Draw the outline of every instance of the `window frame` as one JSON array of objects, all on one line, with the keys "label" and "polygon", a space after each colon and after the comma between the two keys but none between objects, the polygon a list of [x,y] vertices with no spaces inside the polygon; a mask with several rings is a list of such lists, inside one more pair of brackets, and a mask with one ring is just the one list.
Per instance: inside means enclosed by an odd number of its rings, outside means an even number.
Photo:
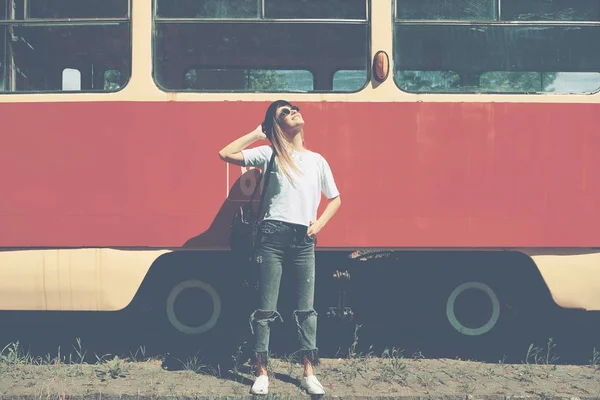
[{"label": "window frame", "polygon": [[[289,94],[300,95],[309,94],[350,94],[357,93],[365,89],[371,81],[372,68],[371,55],[372,22],[371,15],[372,0],[365,0],[366,10],[366,19],[310,19],[300,18],[296,19],[264,18],[265,11],[264,0],[262,0],[262,14],[260,18],[175,18],[158,16],[158,0],[152,0],[152,78],[156,86],[165,93],[180,93],[199,94],[203,93],[216,94],[242,94],[246,95],[277,94]],[[326,91],[320,90],[304,91],[286,90],[260,91],[238,90],[190,90],[170,89],[165,87],[158,81],[156,71],[158,25],[170,24],[168,23],[185,24],[209,24],[230,23],[259,24],[270,23],[293,24],[331,24],[342,23],[350,25],[365,25],[367,30],[366,41],[366,65],[365,73],[366,77],[364,85],[360,89],[353,91]],[[305,67],[300,68],[290,64],[289,69],[300,69],[310,71],[315,77],[313,69]],[[231,65],[226,68],[244,69],[248,67]],[[197,64],[194,68],[201,69]],[[263,67],[263,69],[275,69]]]},{"label": "window frame", "polygon": [[[113,94],[122,91],[130,82],[133,71],[133,53],[132,10],[132,0],[127,0],[127,16],[120,18],[27,18],[28,11],[27,8],[28,0],[14,0],[17,1],[22,1],[24,5],[23,14],[24,19],[0,19],[0,29],[4,29],[13,26],[26,27],[30,26],[49,27],[67,27],[90,26],[119,26],[123,24],[128,24],[129,38],[130,72],[127,79],[119,89],[114,91],[94,90],[89,90],[67,91],[62,90],[4,91],[0,91],[0,95],[27,94],[63,94],[67,95],[80,94]],[[11,34],[7,31],[7,35]]]},{"label": "window frame", "polygon": [[[398,18],[398,0],[393,0],[392,4],[393,54],[393,60],[395,57],[397,39],[396,30],[397,26],[484,26],[529,27],[562,27],[574,26],[572,27],[585,26],[600,27],[600,18],[596,21],[554,21],[536,20],[528,21],[502,20],[502,2],[505,0],[495,0],[497,9],[497,15],[495,20],[454,20],[446,19],[442,20],[424,19],[404,19]],[[551,95],[555,96],[574,95],[594,95],[600,92],[600,86],[593,92],[572,93],[536,92],[514,92],[492,91],[479,92],[459,90],[457,91],[409,91],[401,87],[396,79],[396,70],[394,67],[393,76],[393,80],[395,84],[402,92],[411,94],[460,95],[470,94],[477,95],[505,95],[546,96]],[[539,71],[522,71],[525,72],[541,72]],[[554,72],[559,73],[562,71],[555,71]]]}]

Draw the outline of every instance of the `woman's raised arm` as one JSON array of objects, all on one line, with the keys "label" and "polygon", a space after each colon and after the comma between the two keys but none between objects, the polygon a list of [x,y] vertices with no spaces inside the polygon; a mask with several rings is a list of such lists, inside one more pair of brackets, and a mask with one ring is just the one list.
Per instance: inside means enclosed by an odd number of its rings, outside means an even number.
[{"label": "woman's raised arm", "polygon": [[244,158],[241,151],[256,141],[266,139],[266,135],[262,132],[262,125],[259,125],[255,130],[235,140],[219,151],[220,158],[225,161],[235,165],[244,166]]}]

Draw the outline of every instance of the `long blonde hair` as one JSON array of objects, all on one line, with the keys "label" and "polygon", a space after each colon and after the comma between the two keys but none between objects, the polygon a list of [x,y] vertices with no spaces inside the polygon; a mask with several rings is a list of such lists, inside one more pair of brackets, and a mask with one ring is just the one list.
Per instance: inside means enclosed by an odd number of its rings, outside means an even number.
[{"label": "long blonde hair", "polygon": [[[292,145],[279,125],[277,118],[277,110],[283,106],[292,106],[292,104],[284,100],[277,100],[271,104],[267,110],[263,124],[263,130],[273,146],[279,166],[283,172],[293,184],[296,184],[291,172],[292,171],[298,174],[302,173],[295,163],[291,156],[293,150]],[[301,131],[303,146],[304,144],[304,135]]]}]

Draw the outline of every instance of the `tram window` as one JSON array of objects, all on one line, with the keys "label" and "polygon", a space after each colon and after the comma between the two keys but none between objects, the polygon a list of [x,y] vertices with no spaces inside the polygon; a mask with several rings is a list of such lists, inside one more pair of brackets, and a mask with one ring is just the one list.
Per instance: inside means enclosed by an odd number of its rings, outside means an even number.
[{"label": "tram window", "polygon": [[27,18],[37,19],[44,18],[52,19],[73,18],[126,18],[128,15],[128,0],[35,0],[27,0]]},{"label": "tram window", "polygon": [[0,20],[20,20],[24,19],[24,11],[25,9],[24,4],[24,0],[15,0],[11,4],[11,0],[0,0]]},{"label": "tram window", "polygon": [[290,19],[294,18],[317,19],[344,19],[367,20],[367,6],[365,0],[329,0],[325,1],[321,0],[265,0],[264,4],[265,14],[266,18],[271,18]]},{"label": "tram window", "polygon": [[[255,21],[221,21],[185,23],[168,20],[157,20],[154,48],[155,80],[159,86],[167,90],[215,91],[254,91],[269,92],[303,90],[321,92],[341,91],[346,92],[355,90],[333,88],[333,76],[339,69],[363,71],[361,84],[354,87],[362,88],[368,80],[367,69],[369,59],[368,34],[368,22],[321,21],[296,23],[288,21],[267,20]],[[228,87],[211,88],[202,85],[185,87],[182,77],[189,71],[191,65],[203,71],[214,70],[231,70],[233,74],[241,70],[265,70],[278,71],[279,79],[263,79],[260,84],[251,86],[231,83]],[[299,89],[288,81],[288,88],[281,88],[282,80],[301,78],[285,75],[297,70],[310,71],[312,75],[312,84],[302,83]]]},{"label": "tram window", "polygon": [[550,73],[526,72],[495,71],[481,74],[479,80],[479,85],[483,91],[500,91],[510,93],[531,93],[544,92],[546,87],[552,83],[554,74]]},{"label": "tram window", "polygon": [[[503,4],[510,4],[513,0],[499,0],[501,12],[497,9],[494,21],[472,22],[468,24],[452,21],[415,21],[395,20],[394,50],[395,81],[400,88],[409,92],[486,93],[588,93],[600,90],[600,84],[590,89],[597,81],[590,77],[600,73],[600,42],[596,40],[600,33],[600,27],[571,21],[554,24],[543,21],[525,22],[516,20],[506,25]],[[576,11],[569,14],[584,16],[596,13],[596,5],[582,1]],[[558,1],[554,6],[556,10],[564,10],[565,2]],[[409,4],[410,0],[398,0],[397,6]],[[519,10],[521,16],[524,9],[514,6],[513,10]],[[543,2],[530,0],[529,5]],[[549,10],[539,5],[537,11],[544,10]],[[586,4],[590,5],[589,9],[582,8]],[[553,2],[543,0],[544,4]]]},{"label": "tram window", "polygon": [[497,0],[396,0],[396,18],[402,20],[494,20],[497,8]]},{"label": "tram window", "polygon": [[508,93],[534,93],[538,92],[555,93],[591,93],[600,88],[600,73],[567,73],[563,72],[559,73],[548,72],[543,73],[533,72],[514,72],[499,71],[495,72],[488,72],[481,75],[480,80],[480,87],[487,91],[492,90],[501,90]]},{"label": "tram window", "polygon": [[401,89],[410,92],[455,92],[460,91],[460,78],[458,74],[452,71],[402,71],[400,70],[396,72],[396,78],[400,85]]},{"label": "tram window", "polygon": [[557,73],[552,83],[547,86],[547,91],[558,93],[586,93],[590,94],[597,91],[600,87],[600,73],[595,72],[591,73],[579,72],[572,73],[568,72]]},{"label": "tram window", "polygon": [[600,21],[600,2],[597,0],[530,0],[526,1],[520,0],[503,0],[502,5],[501,20],[528,21]]},{"label": "tram window", "polygon": [[[0,71],[4,84],[1,92],[57,92],[78,90],[85,91],[110,91],[117,90],[129,79],[131,72],[131,56],[129,8],[129,0],[17,0],[12,1],[0,0],[5,7],[5,18],[0,23],[0,40],[2,40],[3,67]],[[105,72],[112,70],[117,71],[119,84],[105,84]],[[9,4],[14,4],[14,12],[8,9]],[[79,78],[75,78],[74,71],[78,71]]]},{"label": "tram window", "polygon": [[104,78],[104,70],[117,68],[123,74],[129,76],[131,57],[128,24],[114,26],[93,25],[86,26],[14,26],[13,33],[17,40],[10,43],[7,62],[15,67],[14,82],[10,91],[21,92],[62,91],[62,72],[65,68],[76,67],[81,73],[81,91],[105,91]]},{"label": "tram window", "polygon": [[24,0],[15,0],[12,3],[11,0],[0,0],[0,20],[8,20],[13,19],[22,20],[24,17]]},{"label": "tram window", "polygon": [[510,21],[598,21],[600,17],[600,3],[596,0],[501,0],[501,10],[498,9],[498,0],[396,0],[396,18],[402,20],[453,20],[492,21],[496,19]]},{"label": "tram window", "polygon": [[357,91],[363,88],[365,84],[365,76],[368,72],[365,70],[337,70],[333,76],[333,90],[343,92],[350,92]]},{"label": "tram window", "polygon": [[262,4],[261,0],[157,0],[157,16],[167,18],[221,18],[225,19],[240,18],[260,18],[262,13]]},{"label": "tram window", "polygon": [[272,70],[250,69],[193,69],[188,71],[185,75],[182,89],[187,90],[222,90],[226,91],[233,90],[264,91],[265,89],[287,91],[309,91],[313,90],[313,77],[311,71],[295,70]]},{"label": "tram window", "polygon": [[243,18],[250,19],[259,19],[263,17],[270,19],[326,19],[367,20],[367,4],[365,0],[234,0],[157,0],[157,16],[165,18],[204,18],[227,19]]}]

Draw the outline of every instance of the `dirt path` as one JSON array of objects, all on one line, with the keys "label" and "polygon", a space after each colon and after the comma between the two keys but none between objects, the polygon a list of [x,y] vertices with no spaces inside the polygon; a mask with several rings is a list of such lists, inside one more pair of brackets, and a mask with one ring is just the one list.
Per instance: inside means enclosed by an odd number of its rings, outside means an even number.
[{"label": "dirt path", "polygon": [[[600,369],[597,364],[588,366],[485,363],[444,359],[416,359],[391,356],[382,358],[324,359],[317,373],[327,391],[327,397],[346,398],[400,396],[445,398],[449,397],[498,398],[510,397],[553,398],[600,398]],[[97,364],[51,362],[38,365],[17,360],[3,360],[0,364],[0,398],[105,398],[192,398],[247,397],[251,378],[247,364],[228,371],[203,366],[201,360],[193,358],[180,363],[183,370],[166,371],[160,360],[137,361],[103,360]],[[302,371],[300,366],[284,359],[273,359],[271,363],[271,392],[278,398],[306,397],[298,387]]]}]

